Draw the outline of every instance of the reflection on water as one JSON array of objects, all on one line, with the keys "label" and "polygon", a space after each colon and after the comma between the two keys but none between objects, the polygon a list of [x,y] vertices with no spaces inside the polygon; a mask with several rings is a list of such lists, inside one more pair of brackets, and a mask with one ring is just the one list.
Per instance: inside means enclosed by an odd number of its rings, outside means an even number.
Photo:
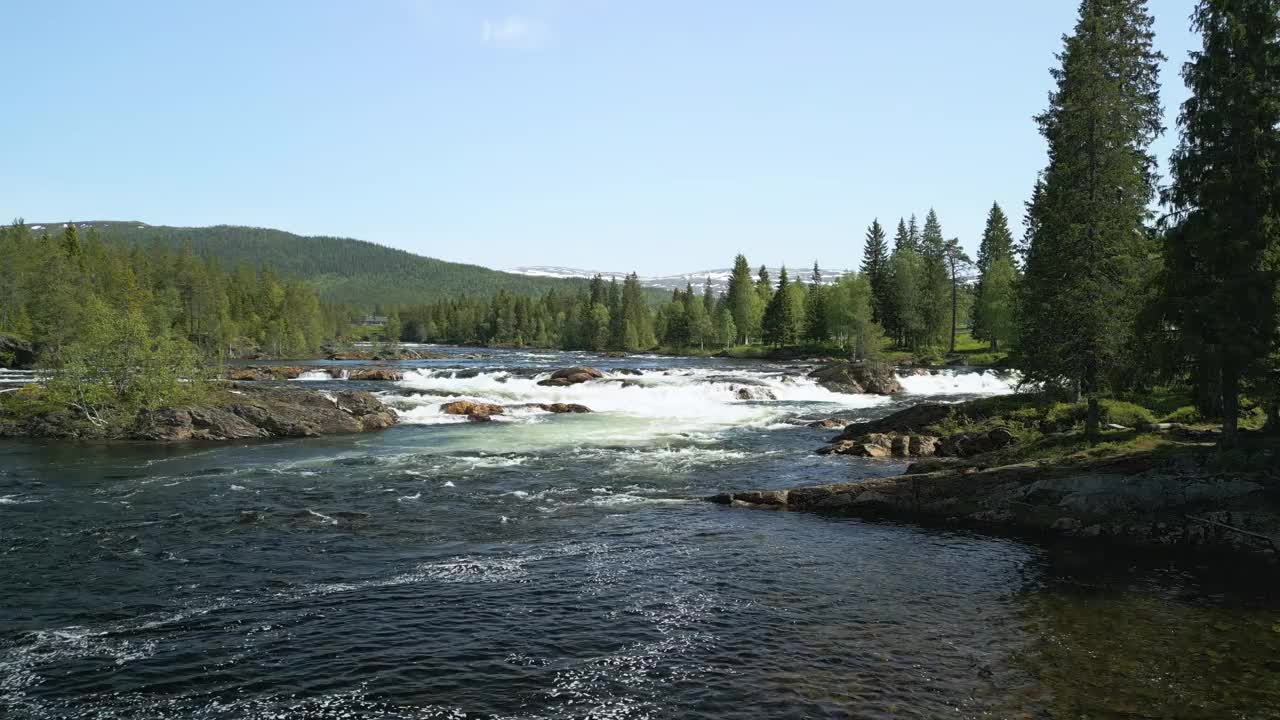
[{"label": "reflection on water", "polygon": [[[813,452],[832,432],[805,428],[796,421],[824,415],[871,416],[927,395],[953,400],[1007,388],[997,377],[932,376],[904,398],[827,397],[792,367],[711,361],[499,353],[485,359],[412,364],[425,372],[403,384],[364,384],[397,397],[432,396],[407,405],[425,417],[437,399],[470,396],[509,403],[544,401],[537,374],[563,364],[640,368],[641,387],[560,390],[568,403],[593,392],[602,412],[585,417],[530,413],[491,424],[408,424],[377,435],[281,442],[158,447],[0,444],[0,696],[5,718],[259,718],[271,717],[582,718],[938,717],[983,718],[1279,718],[1280,622],[1273,569],[1224,561],[1127,554],[899,525],[725,508],[690,499],[731,487],[799,485],[895,473],[901,463],[816,456]],[[741,386],[772,388],[776,400],[740,400]],[[623,392],[643,394],[632,404],[607,406]]]}]

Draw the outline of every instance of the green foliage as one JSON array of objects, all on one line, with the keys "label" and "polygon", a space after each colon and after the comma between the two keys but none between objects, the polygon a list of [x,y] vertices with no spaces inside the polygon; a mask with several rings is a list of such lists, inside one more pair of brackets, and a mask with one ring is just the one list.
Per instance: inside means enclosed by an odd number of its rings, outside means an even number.
[{"label": "green foliage", "polygon": [[275,356],[298,356],[315,352],[325,337],[332,337],[347,320],[347,312],[322,306],[313,287],[299,280],[282,280],[270,269],[259,271],[245,264],[226,274],[216,260],[203,258],[186,248],[175,254],[166,247],[144,249],[107,239],[91,229],[82,240],[68,230],[56,241],[48,235],[34,238],[23,223],[0,230],[0,330],[27,337],[38,347],[48,364],[60,365],[64,348],[83,334],[89,321],[88,310],[95,299],[117,313],[129,308],[141,315],[151,337],[175,336],[188,340],[210,357],[233,356],[259,348]]},{"label": "green foliage", "polygon": [[1015,288],[1017,281],[1017,273],[1013,250],[1013,238],[1008,226],[1007,218],[998,204],[993,204],[989,213],[980,245],[976,263],[979,273],[973,309],[973,336],[979,339],[988,340],[992,351],[999,351],[1001,344],[1008,345],[1015,333]]},{"label": "green foliage", "polygon": [[1148,147],[1162,130],[1158,91],[1159,53],[1153,49],[1152,20],[1142,0],[1085,0],[1075,32],[1066,39],[1061,68],[1052,72],[1057,84],[1048,109],[1037,119],[1049,146],[1049,163],[1029,214],[1030,235],[1020,306],[1018,366],[1027,380],[1077,386],[1092,400],[1113,387],[1131,356],[1140,300],[1152,250],[1144,225],[1153,191],[1155,164]]},{"label": "green foliage", "polygon": [[1174,207],[1179,223],[1166,234],[1162,308],[1165,326],[1176,328],[1169,361],[1174,368],[1189,367],[1203,413],[1224,415],[1224,435],[1234,436],[1240,393],[1249,382],[1275,387],[1280,331],[1280,136],[1275,129],[1280,125],[1280,3],[1276,0],[1201,0],[1191,16],[1204,41],[1182,73],[1191,92],[1179,119],[1183,137],[1170,162],[1173,182],[1164,199]]},{"label": "green foliage", "polygon": [[203,397],[206,387],[200,355],[193,344],[171,334],[152,335],[144,316],[138,308],[114,309],[98,298],[90,296],[84,309],[84,320],[77,337],[62,348],[58,363],[45,384],[43,400],[51,406],[72,408],[95,426],[130,421],[138,411],[193,402]]},{"label": "green foliage", "polygon": [[563,292],[573,292],[584,281],[534,277],[501,272],[478,266],[443,261],[364,241],[334,237],[307,237],[272,229],[231,226],[195,228],[139,226],[135,223],[114,223],[102,228],[104,238],[151,250],[167,249],[171,254],[189,246],[196,256],[216,258],[225,268],[247,263],[258,269],[270,268],[279,275],[311,281],[325,303],[352,306],[366,312],[381,306],[412,305],[468,295],[490,296],[500,290],[521,295],[541,294],[553,288]]},{"label": "green foliage", "polygon": [[[885,231],[876,218],[868,229],[865,238],[861,271],[869,280],[873,295],[872,316],[874,321],[882,324],[886,321],[888,309],[891,305],[889,275],[889,255]],[[899,232],[905,235],[905,227],[900,225]]]}]

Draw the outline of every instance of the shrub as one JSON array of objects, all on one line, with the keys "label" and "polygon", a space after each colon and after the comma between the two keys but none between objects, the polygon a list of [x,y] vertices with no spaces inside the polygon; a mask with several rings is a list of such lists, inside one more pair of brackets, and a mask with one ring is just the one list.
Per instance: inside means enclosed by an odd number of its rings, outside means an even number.
[{"label": "shrub", "polygon": [[1111,423],[1133,428],[1152,423],[1155,421],[1153,414],[1146,408],[1129,402],[1105,399],[1100,401],[1102,418],[1104,423]]},{"label": "shrub", "polygon": [[1204,419],[1198,409],[1195,406],[1190,405],[1180,407],[1163,417],[1160,421],[1168,423],[1181,423],[1188,424],[1200,422]]}]

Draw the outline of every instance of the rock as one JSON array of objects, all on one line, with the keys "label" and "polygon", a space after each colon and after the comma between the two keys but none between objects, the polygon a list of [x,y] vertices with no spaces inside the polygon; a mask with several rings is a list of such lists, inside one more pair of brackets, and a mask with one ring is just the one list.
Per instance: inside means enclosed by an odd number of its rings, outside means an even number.
[{"label": "rock", "polygon": [[777,400],[775,395],[769,388],[754,388],[740,387],[735,394],[736,398],[742,400]]},{"label": "rock", "polygon": [[548,412],[560,414],[579,414],[592,412],[590,408],[579,404],[567,403],[554,403],[550,404],[538,404],[537,407]]},{"label": "rock", "polygon": [[602,378],[603,374],[600,370],[588,367],[575,367],[559,370],[552,374],[550,378],[537,382],[540,386],[563,387],[583,383]]},{"label": "rock", "polygon": [[811,428],[830,429],[842,429],[850,424],[851,421],[838,418],[827,418],[808,423],[806,426]]},{"label": "rock", "polygon": [[629,381],[624,381],[621,385],[621,389],[642,387],[644,386],[641,383]]},{"label": "rock", "polygon": [[963,366],[967,364],[966,360],[963,356],[959,356],[948,359],[945,364],[948,366]]},{"label": "rock", "polygon": [[881,458],[888,457],[892,454],[889,447],[876,443],[863,443],[845,440],[834,443],[818,450],[818,454],[827,455],[834,454],[860,457]]},{"label": "rock", "polygon": [[902,410],[880,419],[848,425],[842,437],[849,439],[868,433],[884,433],[889,432],[908,433],[917,432],[927,427],[935,425],[949,419],[955,411],[955,406],[941,403],[923,403]]},{"label": "rock", "polygon": [[640,370],[631,368],[611,368],[609,373],[616,375],[636,376],[640,376],[643,374]]},{"label": "rock", "polygon": [[930,436],[894,433],[867,433],[851,438],[845,435],[836,438],[828,448],[820,449],[818,454],[838,454],[868,457],[896,457],[901,458],[919,456],[931,456],[936,453],[939,442],[938,438]]},{"label": "rock", "polygon": [[938,454],[953,457],[967,458],[1001,449],[1016,442],[1016,437],[1010,429],[1001,427],[992,430],[986,433],[968,432],[957,433],[944,439],[938,449]]},{"label": "rock", "polygon": [[890,395],[900,392],[902,388],[892,366],[877,362],[864,361],[860,362],[836,362],[813,371],[809,376],[815,379],[819,385],[833,392],[851,394],[867,394]]},{"label": "rock", "polygon": [[505,409],[500,405],[479,403],[465,400],[442,404],[441,409],[445,414],[454,415],[466,415],[471,421],[484,422],[490,421],[492,415],[501,415],[505,413]]},{"label": "rock", "polygon": [[166,408],[140,413],[127,435],[131,439],[166,441],[199,440],[220,440],[281,437],[302,437],[363,432],[388,428],[397,422],[396,415],[371,394],[361,391],[345,391],[327,395],[312,390],[288,388],[256,388],[240,387],[233,403],[223,405]]},{"label": "rock", "polygon": [[210,440],[226,440],[270,437],[270,433],[263,428],[228,410],[221,408],[165,408],[142,414],[136,422],[132,435],[136,439],[158,441]]},{"label": "rock", "polygon": [[909,442],[907,454],[912,457],[928,457],[933,456],[936,452],[938,443],[938,439],[930,436],[913,435],[909,437]]},{"label": "rock", "polygon": [[346,379],[356,381],[398,381],[403,379],[403,372],[397,369],[384,367],[377,367],[373,368],[360,368],[349,371]]},{"label": "rock", "polygon": [[34,365],[36,358],[35,350],[32,344],[15,336],[6,334],[0,334],[0,368],[29,369]]},{"label": "rock", "polygon": [[228,368],[224,374],[224,379],[235,381],[259,381],[269,379],[268,375],[257,368],[251,367],[245,368]]}]

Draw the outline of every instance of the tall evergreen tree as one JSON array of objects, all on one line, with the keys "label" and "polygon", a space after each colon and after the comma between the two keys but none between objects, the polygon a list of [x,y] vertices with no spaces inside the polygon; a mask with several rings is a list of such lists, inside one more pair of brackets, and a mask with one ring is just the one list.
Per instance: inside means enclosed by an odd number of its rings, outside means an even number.
[{"label": "tall evergreen tree", "polygon": [[804,321],[803,337],[807,342],[818,343],[825,342],[829,334],[828,309],[828,297],[827,288],[822,285],[822,275],[818,264],[815,260],[811,276],[811,284],[805,296]]},{"label": "tall evergreen tree", "polygon": [[[780,273],[778,286],[766,308],[764,318],[764,342],[777,346],[787,345],[794,341],[791,335],[794,324],[791,312],[790,284],[785,266],[782,266]],[[762,267],[762,280],[767,282],[767,275]]]},{"label": "tall evergreen tree", "polygon": [[874,322],[881,323],[888,290],[887,276],[888,266],[888,250],[885,231],[876,218],[866,231],[861,271],[870,283],[872,290],[872,317]]},{"label": "tall evergreen tree", "polygon": [[958,329],[959,301],[960,288],[962,283],[961,273],[971,266],[972,262],[961,246],[958,239],[954,238],[947,241],[945,247],[946,266],[948,271],[951,294],[951,314],[949,351],[953,354],[956,350],[956,340]]},{"label": "tall evergreen tree", "polygon": [[736,334],[734,341],[749,344],[753,336],[758,336],[762,307],[759,296],[755,289],[749,264],[745,256],[740,254],[736,256],[727,291],[726,302],[733,318]]},{"label": "tall evergreen tree", "polygon": [[[1280,378],[1270,377],[1272,354],[1276,348],[1280,266],[1280,0],[1200,0],[1192,16],[1194,28],[1202,34],[1202,48],[1192,53],[1182,72],[1192,96],[1183,104],[1179,122],[1183,135],[1171,161],[1173,184],[1164,197],[1177,212],[1182,226],[1165,236],[1165,293],[1175,327],[1183,334],[1182,348],[1192,348],[1199,387],[1208,388],[1222,412],[1224,440],[1231,442],[1236,434],[1242,383],[1253,380],[1270,387]],[[1267,401],[1279,402],[1273,387]]]},{"label": "tall evergreen tree", "polygon": [[[1008,226],[1008,219],[998,203],[993,203],[987,218],[976,261],[979,277],[976,288],[972,326],[973,338],[990,341],[992,350],[997,350],[1001,338],[988,329],[988,312],[998,313],[1004,338],[1008,338],[1007,327],[1004,323],[1009,309],[1007,305],[1011,300],[1010,292],[1012,279],[1008,278],[1009,269],[1014,267],[1014,243],[1012,234]],[[993,266],[998,259],[1005,263],[998,271],[997,287],[991,297],[986,297]]]},{"label": "tall evergreen tree", "polygon": [[930,208],[918,245],[922,270],[919,299],[920,315],[924,322],[925,336],[930,344],[939,345],[945,340],[952,303],[953,288],[948,269],[948,247],[936,212]]},{"label": "tall evergreen tree", "polygon": [[1050,150],[1042,194],[1030,211],[1037,229],[1031,238],[1022,290],[1019,365],[1026,380],[1075,384],[1088,399],[1087,430],[1094,437],[1099,429],[1099,398],[1111,385],[1108,369],[1117,366],[1134,333],[1140,271],[1147,255],[1145,222],[1153,192],[1155,164],[1148,147],[1162,131],[1157,70],[1162,57],[1153,47],[1152,19],[1143,0],[1083,0],[1074,33],[1066,40],[1048,109],[1037,118]]}]

